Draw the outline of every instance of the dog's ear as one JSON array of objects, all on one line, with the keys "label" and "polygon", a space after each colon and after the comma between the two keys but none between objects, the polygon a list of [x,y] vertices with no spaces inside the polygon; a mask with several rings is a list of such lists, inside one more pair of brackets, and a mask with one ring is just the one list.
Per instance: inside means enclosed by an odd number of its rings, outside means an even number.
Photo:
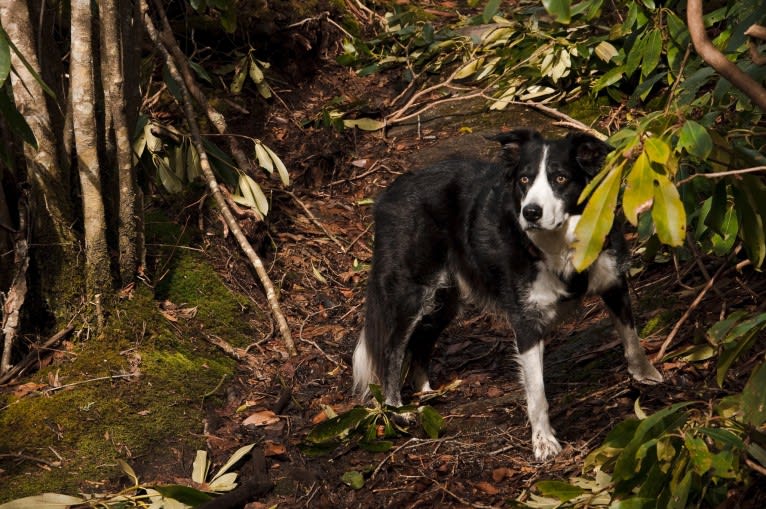
[{"label": "dog's ear", "polygon": [[539,132],[529,129],[517,129],[511,131],[498,134],[487,138],[494,141],[498,141],[502,145],[503,157],[512,167],[516,165],[520,158],[521,150],[522,146],[532,140],[543,139]]},{"label": "dog's ear", "polygon": [[576,133],[568,136],[572,144],[572,156],[576,163],[591,177],[595,176],[602,168],[606,157],[613,149],[610,145],[588,134]]}]

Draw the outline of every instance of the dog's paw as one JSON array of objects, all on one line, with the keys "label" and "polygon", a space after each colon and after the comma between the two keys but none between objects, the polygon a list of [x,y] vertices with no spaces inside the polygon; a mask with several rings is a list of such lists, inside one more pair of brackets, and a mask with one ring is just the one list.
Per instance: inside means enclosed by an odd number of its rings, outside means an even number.
[{"label": "dog's paw", "polygon": [[662,375],[647,359],[646,361],[635,365],[629,366],[629,371],[633,378],[635,380],[641,383],[648,384],[656,384],[665,381]]},{"label": "dog's paw", "polygon": [[563,449],[553,434],[551,433],[538,432],[534,434],[532,440],[535,458],[537,461],[545,461],[555,456]]}]

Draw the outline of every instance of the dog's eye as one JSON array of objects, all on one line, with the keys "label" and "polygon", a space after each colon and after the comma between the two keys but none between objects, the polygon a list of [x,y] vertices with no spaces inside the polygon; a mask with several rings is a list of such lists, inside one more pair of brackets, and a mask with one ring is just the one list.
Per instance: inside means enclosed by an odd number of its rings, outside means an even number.
[{"label": "dog's eye", "polygon": [[565,184],[568,180],[567,177],[566,177],[562,175],[557,175],[555,178],[555,183],[561,185]]},{"label": "dog's eye", "polygon": [[525,176],[523,176],[519,178],[519,183],[523,185],[525,185],[529,184],[529,177]]}]

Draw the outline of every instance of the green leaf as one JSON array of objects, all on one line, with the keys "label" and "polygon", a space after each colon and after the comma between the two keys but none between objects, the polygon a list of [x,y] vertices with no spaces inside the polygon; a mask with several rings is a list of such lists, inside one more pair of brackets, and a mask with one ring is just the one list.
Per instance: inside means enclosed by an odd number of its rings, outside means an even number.
[{"label": "green leaf", "polygon": [[716,323],[708,329],[707,334],[708,338],[716,345],[720,345],[723,344],[730,331],[739,323],[740,323],[747,314],[747,311],[743,310],[739,310],[730,314],[727,318]]},{"label": "green leaf", "polygon": [[766,363],[762,362],[755,369],[748,380],[742,394],[742,404],[743,416],[745,423],[758,428],[766,421],[766,389]]},{"label": "green leaf", "polygon": [[170,498],[187,505],[195,507],[213,499],[212,496],[199,490],[181,485],[162,485],[160,486],[153,486],[151,487],[165,497]]},{"label": "green leaf", "polygon": [[339,438],[345,438],[349,432],[357,428],[364,419],[370,415],[370,410],[361,406],[357,406],[350,410],[341,414],[333,419],[329,419],[317,425],[307,436],[306,441],[316,444],[330,441]]},{"label": "green leaf", "polygon": [[635,162],[627,178],[627,183],[623,198],[623,207],[626,219],[634,226],[638,224],[638,215],[650,209],[653,202],[654,190],[653,179],[654,173],[652,169],[646,151],[641,153]]},{"label": "green leaf", "polygon": [[686,212],[676,187],[665,175],[654,173],[654,205],[652,209],[652,216],[660,242],[672,246],[679,246],[684,243],[686,231]]},{"label": "green leaf", "polygon": [[[382,452],[387,452],[392,448],[394,444],[392,441],[384,440],[360,440],[358,443],[361,448],[369,452],[377,453]],[[374,433],[375,429],[371,428]]]},{"label": "green leaf", "polygon": [[720,180],[716,185],[713,191],[711,198],[710,210],[704,220],[704,224],[720,235],[724,235],[723,223],[728,211],[734,208],[729,206],[728,201],[727,184],[725,180]]},{"label": "green leaf", "polygon": [[641,67],[643,76],[648,76],[657,67],[662,51],[662,36],[659,29],[652,29],[646,38],[646,42],[644,46],[642,62]]},{"label": "green leaf", "polygon": [[440,433],[444,426],[444,419],[437,411],[430,406],[425,405],[418,409],[421,417],[421,425],[428,436],[433,439],[438,438]]},{"label": "green leaf", "polygon": [[671,495],[668,501],[667,509],[687,509],[687,501],[692,480],[692,471],[688,470],[678,485],[673,487],[671,483]]},{"label": "green leaf", "polygon": [[543,0],[542,3],[549,14],[558,22],[562,24],[568,24],[571,20],[571,8],[569,0]]},{"label": "green leaf", "polygon": [[14,500],[0,505],[0,509],[67,509],[72,506],[78,504],[87,503],[85,499],[62,494],[52,493],[44,493],[46,494],[32,496]]},{"label": "green leaf", "polygon": [[482,16],[483,23],[487,24],[490,23],[497,12],[501,3],[501,0],[489,0],[483,11]]},{"label": "green leaf", "polygon": [[157,168],[160,181],[165,189],[172,194],[180,193],[183,189],[183,184],[173,171],[171,171],[169,164],[166,158],[152,153],[152,160],[156,168]]},{"label": "green leaf", "polygon": [[607,235],[612,227],[622,173],[622,165],[611,169],[605,178],[591,196],[575,229],[576,240],[574,244],[574,251],[572,262],[577,271],[582,271],[586,269],[598,258]]},{"label": "green leaf", "polygon": [[764,222],[765,218],[760,213],[762,205],[759,200],[766,199],[766,193],[760,192],[759,181],[744,180],[733,185],[734,196],[740,225],[740,234],[749,257],[755,267],[759,268],[766,259],[766,234]]},{"label": "green leaf", "polygon": [[674,414],[683,408],[692,404],[692,402],[682,402],[663,409],[640,421],[630,441],[625,447],[617,459],[614,469],[613,478],[616,481],[631,479],[635,474],[636,454],[642,444],[646,441],[646,437],[652,432],[652,436],[657,436],[665,430],[665,426],[659,428],[655,430],[653,428],[661,423],[665,418]]},{"label": "green leaf", "polygon": [[609,70],[605,73],[592,85],[592,89],[594,93],[596,93],[603,89],[612,85],[616,83],[621,80],[625,71],[625,66],[619,66]]},{"label": "green leaf", "polygon": [[207,72],[201,65],[193,61],[189,60],[188,62],[190,66],[198,76],[207,82],[212,85],[213,81],[209,74]]},{"label": "green leaf", "polygon": [[37,142],[34,134],[25,119],[18,110],[9,96],[2,90],[0,90],[0,115],[5,121],[12,132],[20,137],[23,141],[31,146],[36,150],[38,150]]},{"label": "green leaf", "polygon": [[679,137],[676,149],[679,150],[684,149],[690,154],[704,160],[710,153],[713,147],[713,143],[709,133],[702,125],[692,120],[687,120],[678,133]]},{"label": "green leaf", "polygon": [[169,91],[174,98],[179,102],[183,102],[183,95],[180,86],[173,77],[170,73],[169,69],[167,65],[163,65],[162,71],[163,79]]},{"label": "green leaf", "polygon": [[230,86],[231,93],[236,95],[240,94],[243,88],[248,72],[249,68],[248,61],[247,57],[243,57],[238,64],[235,73],[234,77]]},{"label": "green leaf", "polygon": [[10,49],[9,40],[7,34],[4,29],[0,26],[0,87],[1,89],[10,73],[11,66]]},{"label": "green leaf", "polygon": [[48,86],[38,73],[31,65],[25,57],[23,53],[18,50],[13,41],[8,38],[7,33],[3,31],[7,43],[28,71],[34,77],[45,93],[55,100],[56,96],[55,92]]},{"label": "green leaf", "polygon": [[343,482],[355,490],[361,489],[364,484],[364,478],[362,474],[358,471],[352,470],[344,473],[341,478],[342,482]]},{"label": "green leaf", "polygon": [[585,493],[584,489],[566,482],[553,480],[535,482],[535,487],[543,496],[555,498],[562,502],[565,502],[573,499]]},{"label": "green leaf", "polygon": [[647,509],[651,508],[656,507],[657,499],[652,499],[640,497],[632,497],[626,499],[617,501],[613,504],[609,506],[609,509]]},{"label": "green leaf", "polygon": [[702,427],[697,430],[702,434],[704,434],[723,444],[739,449],[744,448],[744,440],[728,429],[706,427]]},{"label": "green leaf", "polygon": [[689,454],[692,466],[695,472],[699,475],[703,475],[711,469],[713,460],[712,456],[703,439],[698,437],[693,437],[688,431],[684,435],[684,444]]}]

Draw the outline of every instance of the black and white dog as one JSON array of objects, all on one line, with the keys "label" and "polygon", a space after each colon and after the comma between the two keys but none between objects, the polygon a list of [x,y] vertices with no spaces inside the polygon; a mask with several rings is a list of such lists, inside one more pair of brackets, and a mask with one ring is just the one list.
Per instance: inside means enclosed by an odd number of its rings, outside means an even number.
[{"label": "black and white dog", "polygon": [[611,313],[625,350],[629,371],[635,380],[652,383],[662,381],[662,376],[649,362],[640,344],[632,316],[626,279],[627,255],[624,238],[618,226],[610,233],[606,248],[588,271],[577,273],[570,262],[574,230],[584,206],[576,204],[584,185],[600,170],[610,147],[590,135],[572,134],[561,140],[547,140],[533,130],[516,130],[495,137],[503,146],[504,166],[469,160],[449,161],[421,171],[402,175],[380,196],[374,209],[375,239],[372,267],[368,281],[365,324],[353,355],[354,389],[366,395],[370,383],[380,384],[388,405],[401,406],[402,381],[407,373],[417,391],[430,391],[428,368],[432,349],[439,334],[457,314],[461,302],[470,301],[507,317],[514,327],[519,362],[526,395],[535,458],[544,461],[562,450],[550,425],[543,379],[543,336],[566,310],[574,306],[585,293],[600,295]]}]

